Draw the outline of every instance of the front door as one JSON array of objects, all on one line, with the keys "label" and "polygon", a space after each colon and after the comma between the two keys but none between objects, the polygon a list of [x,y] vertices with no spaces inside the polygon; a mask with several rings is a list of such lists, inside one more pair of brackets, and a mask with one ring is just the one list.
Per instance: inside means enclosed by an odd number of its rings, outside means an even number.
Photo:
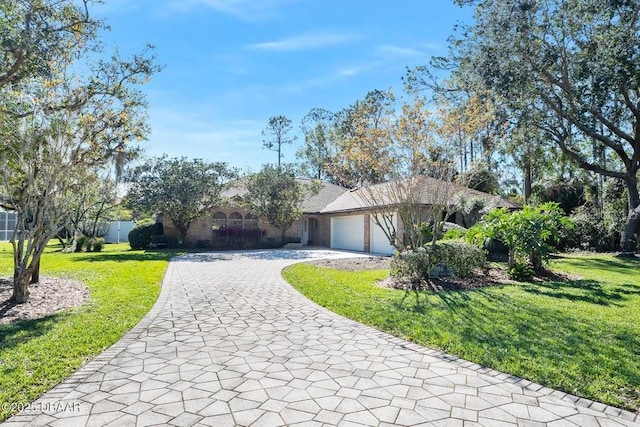
[{"label": "front door", "polygon": [[301,244],[304,245],[308,245],[309,237],[309,219],[305,217],[302,221],[301,234]]}]

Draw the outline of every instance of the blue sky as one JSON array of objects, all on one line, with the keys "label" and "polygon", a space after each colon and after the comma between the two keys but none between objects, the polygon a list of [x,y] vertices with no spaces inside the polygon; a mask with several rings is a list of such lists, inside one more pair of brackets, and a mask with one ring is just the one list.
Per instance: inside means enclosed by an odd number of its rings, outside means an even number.
[{"label": "blue sky", "polygon": [[[149,116],[152,132],[145,149],[148,156],[168,155],[227,162],[246,171],[257,171],[263,163],[276,163],[276,154],[262,149],[262,132],[270,116],[283,114],[293,120],[297,134],[300,120],[311,108],[319,107],[334,111],[347,107],[374,89],[393,89],[397,96],[402,93],[402,80],[406,67],[425,64],[431,56],[446,54],[446,41],[456,22],[469,22],[471,10],[458,8],[448,0],[238,0],[107,0],[96,10],[112,29],[103,35],[107,46],[117,46],[124,54],[140,51],[146,42],[155,45],[159,63],[166,67],[144,87],[149,103]],[[295,146],[286,148],[284,161],[294,162],[296,149],[303,141],[299,136]]]}]

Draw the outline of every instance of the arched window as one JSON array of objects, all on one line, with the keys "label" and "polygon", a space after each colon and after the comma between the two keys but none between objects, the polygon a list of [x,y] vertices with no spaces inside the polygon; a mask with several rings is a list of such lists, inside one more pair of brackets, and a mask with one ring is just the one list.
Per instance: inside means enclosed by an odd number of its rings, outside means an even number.
[{"label": "arched window", "polygon": [[228,224],[229,228],[242,228],[243,224],[243,220],[241,214],[237,213],[238,212],[234,212],[229,215]]},{"label": "arched window", "polygon": [[227,225],[227,219],[226,215],[222,212],[217,212],[213,214],[213,225],[217,227],[217,228],[222,227]]},{"label": "arched window", "polygon": [[245,229],[257,229],[258,227],[258,219],[259,218],[254,215],[249,213],[245,218],[245,220],[244,225]]}]

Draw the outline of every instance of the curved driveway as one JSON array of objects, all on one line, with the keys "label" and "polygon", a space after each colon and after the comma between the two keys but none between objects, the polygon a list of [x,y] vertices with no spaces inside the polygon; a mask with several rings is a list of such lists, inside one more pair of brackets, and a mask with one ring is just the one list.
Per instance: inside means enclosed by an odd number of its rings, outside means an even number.
[{"label": "curved driveway", "polygon": [[640,426],[638,415],[566,394],[401,340],[344,318],[315,305],[290,287],[281,277],[281,268],[303,259],[356,256],[340,252],[303,250],[194,254],[174,259],[168,268],[159,300],[144,320],[116,344],[35,402],[30,409],[8,420],[5,425],[115,426],[178,425],[236,426],[321,425],[530,426]]}]

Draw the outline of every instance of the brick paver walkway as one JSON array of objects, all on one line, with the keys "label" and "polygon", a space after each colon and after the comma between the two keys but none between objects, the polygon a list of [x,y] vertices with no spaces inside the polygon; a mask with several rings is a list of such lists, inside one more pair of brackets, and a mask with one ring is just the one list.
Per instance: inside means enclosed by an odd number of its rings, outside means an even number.
[{"label": "brick paver walkway", "polygon": [[305,258],[350,256],[330,251],[257,251],[253,252],[188,255],[170,262],[159,300],[147,317],[118,343],[39,399],[31,408],[7,421],[6,426],[18,425],[103,426],[191,425],[224,426],[334,425],[517,426],[640,426],[638,415],[572,396],[407,342],[346,319],[315,305],[292,289],[280,276],[281,268]]}]

